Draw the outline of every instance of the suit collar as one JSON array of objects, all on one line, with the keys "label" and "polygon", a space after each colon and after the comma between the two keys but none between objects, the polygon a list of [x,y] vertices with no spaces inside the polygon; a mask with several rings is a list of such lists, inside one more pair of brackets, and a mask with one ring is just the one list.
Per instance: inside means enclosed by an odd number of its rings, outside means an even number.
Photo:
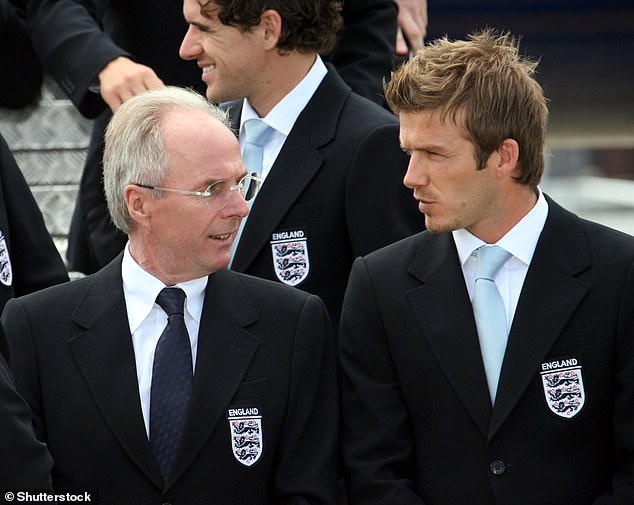
[{"label": "suit collar", "polygon": [[[270,240],[272,233],[323,165],[324,159],[320,149],[335,138],[341,112],[350,95],[351,91],[332,67],[328,65],[328,73],[309,102],[297,119],[252,207],[250,215],[246,222],[232,265],[233,270],[245,271]],[[230,114],[233,128],[239,126],[241,104],[233,103]],[[283,188],[284,194],[280,198],[280,188]]]},{"label": "suit collar", "polygon": [[422,284],[406,294],[429,346],[452,387],[485,437],[492,438],[512,411],[531,382],[568,321],[587,292],[588,286],[576,278],[578,274],[591,266],[589,251],[579,219],[547,197],[549,208],[549,215],[539,240],[525,280],[511,329],[503,365],[495,407],[491,408],[472,309],[454,243],[450,234],[423,233],[421,246],[407,272]]},{"label": "suit collar", "polygon": [[[422,232],[423,244],[407,271],[422,284],[407,292],[407,297],[424,336],[440,367],[463,404],[485,437],[488,431],[491,408],[484,370],[480,356],[479,345],[470,303],[458,257],[451,234],[433,234],[429,232]],[[466,317],[455,317],[463,313]]]},{"label": "suit collar", "polygon": [[141,410],[134,352],[126,311],[121,278],[122,253],[112,262],[90,278],[86,280],[89,284],[83,297],[70,318],[86,330],[69,341],[70,350],[103,417],[114,437],[128,455],[148,478],[158,487],[163,486],[159,470],[151,454]]},{"label": "suit collar", "polygon": [[591,267],[590,253],[579,218],[558,205],[548,197],[549,213],[526,276],[510,332],[500,379],[500,385],[491,424],[490,436],[494,435],[508,416],[540,369],[540,365],[548,354],[571,317],[587,293],[589,286],[578,279],[580,273]]},{"label": "suit collar", "polygon": [[115,438],[131,459],[157,487],[167,489],[186,471],[221,420],[228,405],[238,388],[258,347],[258,340],[245,329],[256,322],[258,318],[254,307],[242,288],[238,274],[224,270],[209,276],[199,333],[196,372],[194,379],[189,413],[181,448],[174,466],[177,470],[164,487],[157,464],[152,456],[143,421],[138,390],[134,352],[125,307],[121,276],[121,255],[109,265],[92,277],[85,294],[71,318],[86,330],[69,341],[70,350],[103,417]]}]

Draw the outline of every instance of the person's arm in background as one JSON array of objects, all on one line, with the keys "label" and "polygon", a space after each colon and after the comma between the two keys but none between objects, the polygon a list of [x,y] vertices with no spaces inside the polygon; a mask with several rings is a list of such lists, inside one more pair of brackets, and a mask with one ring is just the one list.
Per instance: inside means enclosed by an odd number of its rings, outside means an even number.
[{"label": "person's arm in background", "polygon": [[384,105],[383,88],[383,78],[387,79],[395,64],[395,45],[397,25],[397,7],[393,0],[345,0],[343,7],[344,28],[340,34],[335,48],[327,58],[335,67],[340,75],[354,91],[379,104]]},{"label": "person's arm in background", "polygon": [[102,23],[110,2],[96,0],[83,2],[72,0],[27,0],[26,11],[33,47],[45,70],[50,73],[81,113],[88,118],[93,118],[100,114],[107,105],[114,111],[123,100],[147,89],[154,89],[162,86],[163,82],[151,68],[133,61],[132,56],[114,42],[109,34],[104,32]]}]

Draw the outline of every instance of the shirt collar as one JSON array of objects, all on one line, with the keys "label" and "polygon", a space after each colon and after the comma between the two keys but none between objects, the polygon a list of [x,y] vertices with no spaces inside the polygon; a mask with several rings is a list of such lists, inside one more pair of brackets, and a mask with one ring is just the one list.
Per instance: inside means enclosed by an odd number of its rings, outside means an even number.
[{"label": "shirt collar", "polygon": [[[134,260],[129,251],[129,242],[125,246],[122,264],[122,279],[128,317],[131,332],[135,331],[152,310],[155,305],[155,300],[159,293],[166,285],[161,281],[147,272]],[[184,290],[187,296],[185,304],[185,311],[195,320],[200,323],[205,290],[208,282],[208,276],[176,284],[176,286]]]},{"label": "shirt collar", "polygon": [[[314,63],[305,77],[279,102],[272,109],[262,120],[274,129],[287,137],[298,117],[310,100],[326,75],[328,70],[319,55],[317,55]],[[246,120],[260,118],[245,97],[241,114],[240,131],[242,135],[242,126]]]},{"label": "shirt collar", "polygon": [[[545,224],[548,213],[548,204],[540,188],[538,188],[538,200],[532,209],[510,230],[495,244],[510,252],[515,257],[527,265],[531,262],[539,237]],[[460,229],[452,232],[460,260],[463,266],[472,254],[474,250],[486,243],[465,229]]]}]

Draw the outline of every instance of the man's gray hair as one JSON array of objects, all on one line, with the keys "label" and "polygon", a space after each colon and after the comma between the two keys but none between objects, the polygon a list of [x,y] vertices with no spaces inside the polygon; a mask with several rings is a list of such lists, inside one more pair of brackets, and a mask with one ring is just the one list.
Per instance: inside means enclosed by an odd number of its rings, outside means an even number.
[{"label": "man's gray hair", "polygon": [[[124,188],[132,183],[154,186],[160,185],[168,168],[169,159],[164,147],[161,131],[161,121],[166,114],[174,111],[191,109],[205,112],[229,128],[229,121],[226,113],[197,92],[190,89],[168,86],[161,89],[149,91],[126,100],[114,114],[105,132],[105,147],[103,159],[104,188],[110,216],[115,226],[128,235],[131,224],[130,217],[124,198]],[[154,196],[158,197],[158,191]]]}]

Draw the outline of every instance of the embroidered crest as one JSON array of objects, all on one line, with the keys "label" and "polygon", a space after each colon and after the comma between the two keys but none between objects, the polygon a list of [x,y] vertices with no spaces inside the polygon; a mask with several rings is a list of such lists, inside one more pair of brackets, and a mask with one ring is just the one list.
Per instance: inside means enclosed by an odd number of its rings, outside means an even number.
[{"label": "embroidered crest", "polygon": [[230,408],[228,411],[228,421],[230,430],[231,444],[233,454],[238,462],[248,467],[256,463],[263,453],[263,442],[262,419],[258,408]]},{"label": "embroidered crest", "polygon": [[582,409],[585,403],[586,397],[583,381],[582,368],[581,364],[577,358],[568,358],[542,363],[541,366],[542,370],[541,375],[546,402],[551,411],[558,416],[563,418],[570,419],[577,415]]},{"label": "embroidered crest", "polygon": [[0,281],[3,285],[8,286],[12,286],[12,268],[8,248],[5,237],[2,231],[0,231]]},{"label": "embroidered crest", "polygon": [[305,232],[302,230],[295,230],[293,231],[288,231],[273,233],[271,241],[272,255],[274,269],[277,277],[282,283],[292,286],[296,286],[306,279],[310,270],[310,261],[308,252],[307,239]]}]

